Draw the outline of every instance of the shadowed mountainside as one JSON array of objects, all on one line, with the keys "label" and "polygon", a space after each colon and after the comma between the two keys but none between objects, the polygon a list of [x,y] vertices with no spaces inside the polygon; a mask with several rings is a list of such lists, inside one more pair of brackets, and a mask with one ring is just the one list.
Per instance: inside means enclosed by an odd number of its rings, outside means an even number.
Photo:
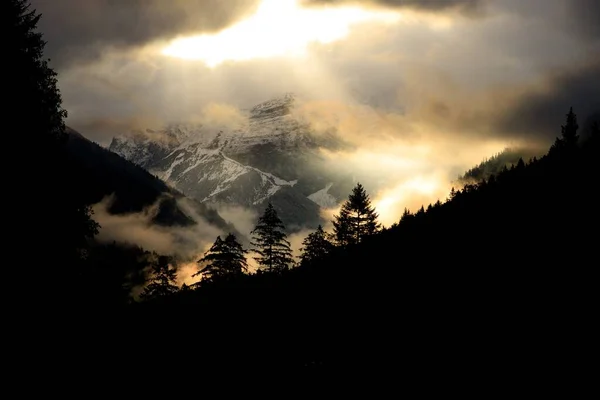
[{"label": "shadowed mountainside", "polygon": [[[158,210],[152,219],[155,224],[168,226],[172,225],[185,226],[193,225],[198,222],[188,215],[178,206],[177,201],[184,198],[183,194],[170,187],[158,178],[152,175],[142,168],[114,153],[90,141],[74,130],[68,129],[67,153],[70,159],[72,176],[70,177],[79,187],[78,194],[82,197],[85,204],[94,204],[99,202],[107,196],[115,195],[108,211],[114,214],[123,214],[140,212],[159,201]],[[210,209],[202,204],[191,201],[196,212],[204,218],[206,222],[214,225],[224,230],[234,229],[222,219],[215,210]]]}]

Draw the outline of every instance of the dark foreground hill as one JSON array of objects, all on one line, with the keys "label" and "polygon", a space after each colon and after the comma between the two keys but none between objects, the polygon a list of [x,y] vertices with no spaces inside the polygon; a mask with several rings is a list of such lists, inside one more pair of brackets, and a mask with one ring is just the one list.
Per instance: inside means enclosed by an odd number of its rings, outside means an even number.
[{"label": "dark foreground hill", "polygon": [[[546,156],[527,164],[523,160],[476,185],[466,186],[445,202],[406,215],[395,225],[353,247],[339,248],[322,260],[280,274],[260,273],[231,281],[209,283],[155,301],[134,304],[111,314],[91,313],[84,324],[91,324],[90,337],[97,337],[101,331],[103,339],[78,347],[77,362],[111,362],[147,376],[166,365],[228,371],[294,372],[301,368],[320,368],[337,374],[351,372],[360,374],[387,373],[399,380],[431,385],[430,376],[441,385],[505,385],[561,383],[577,391],[574,379],[583,379],[591,373],[585,368],[595,324],[597,280],[597,228],[600,221],[597,197],[600,147],[597,136],[580,145],[557,143]],[[122,364],[128,360],[146,360],[152,363]]]},{"label": "dark foreground hill", "polygon": [[198,366],[229,368],[289,368],[317,366],[334,370],[384,370],[411,375],[419,371],[446,371],[451,375],[462,372],[474,379],[488,379],[499,374],[536,377],[587,373],[581,368],[589,343],[595,307],[599,211],[597,192],[600,173],[598,137],[579,146],[556,144],[547,155],[526,165],[523,160],[486,180],[454,193],[449,201],[404,216],[400,223],[352,248],[338,248],[329,257],[279,275],[265,273],[227,282],[202,285],[199,289],[182,291],[162,301],[136,304],[127,311],[128,322],[116,324],[137,336],[124,351],[139,355],[158,337],[191,341],[169,356],[173,360],[185,360],[192,356]]}]

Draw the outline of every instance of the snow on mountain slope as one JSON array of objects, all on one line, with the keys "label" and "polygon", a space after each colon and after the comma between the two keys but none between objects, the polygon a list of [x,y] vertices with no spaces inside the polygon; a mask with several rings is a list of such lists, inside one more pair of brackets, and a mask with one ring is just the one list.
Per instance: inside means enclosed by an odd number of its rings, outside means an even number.
[{"label": "snow on mountain slope", "polygon": [[328,183],[326,187],[308,196],[307,197],[314,202],[320,206],[324,208],[334,208],[337,204],[337,199],[327,192],[333,187],[333,183]]},{"label": "snow on mountain slope", "polygon": [[336,179],[315,167],[319,160],[318,148],[336,142],[330,137],[325,138],[327,143],[321,143],[322,137],[314,134],[309,123],[295,119],[290,112],[296,101],[293,95],[287,94],[283,97],[270,100],[255,106],[246,112],[246,120],[238,130],[199,125],[171,125],[161,130],[138,131],[115,137],[109,148],[166,181],[182,192],[202,202],[235,204],[254,208],[261,212],[267,201],[271,201],[290,230],[306,227],[314,228],[321,222],[320,207],[332,207],[338,200],[328,192]]}]

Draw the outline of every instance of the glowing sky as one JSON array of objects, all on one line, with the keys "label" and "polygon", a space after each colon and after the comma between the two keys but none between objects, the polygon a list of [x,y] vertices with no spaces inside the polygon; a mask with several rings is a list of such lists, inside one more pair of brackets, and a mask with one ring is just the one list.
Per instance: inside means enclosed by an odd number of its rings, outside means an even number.
[{"label": "glowing sky", "polygon": [[180,38],[169,44],[162,52],[165,55],[186,59],[195,59],[204,61],[211,68],[229,60],[238,61],[282,56],[297,57],[306,54],[307,48],[311,43],[327,44],[348,36],[351,25],[362,22],[372,21],[391,23],[398,21],[401,17],[399,12],[374,11],[358,7],[345,7],[314,10],[300,7],[297,0],[264,0],[252,16],[216,34],[206,34]]},{"label": "glowing sky", "polygon": [[452,181],[461,172],[508,145],[525,142],[548,143],[559,135],[565,112],[573,106],[582,122],[600,108],[600,0],[458,0],[436,1],[398,0],[275,0],[156,0],[134,1],[78,0],[31,0],[43,16],[39,26],[48,42],[47,53],[59,74],[59,83],[69,118],[66,123],[97,142],[108,145],[113,135],[136,128],[156,128],[167,122],[190,121],[233,126],[241,119],[239,110],[291,91],[305,99],[298,111],[318,129],[334,126],[356,148],[352,151],[327,154],[328,160],[372,179],[365,183],[386,225],[396,220],[406,206],[412,209],[445,197]]}]

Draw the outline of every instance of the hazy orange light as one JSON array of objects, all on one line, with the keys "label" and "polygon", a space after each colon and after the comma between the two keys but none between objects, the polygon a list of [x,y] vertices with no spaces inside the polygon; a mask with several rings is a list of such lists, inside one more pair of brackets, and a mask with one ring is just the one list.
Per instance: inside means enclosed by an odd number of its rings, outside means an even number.
[{"label": "hazy orange light", "polygon": [[296,0],[263,0],[257,12],[247,19],[214,35],[200,35],[176,39],[163,49],[162,54],[183,59],[202,60],[212,68],[228,60],[236,61],[283,56],[295,57],[304,55],[310,43],[331,43],[347,36],[353,24],[370,21],[393,22],[401,19],[398,12],[369,10],[358,7],[341,7],[312,9],[302,8]]}]

